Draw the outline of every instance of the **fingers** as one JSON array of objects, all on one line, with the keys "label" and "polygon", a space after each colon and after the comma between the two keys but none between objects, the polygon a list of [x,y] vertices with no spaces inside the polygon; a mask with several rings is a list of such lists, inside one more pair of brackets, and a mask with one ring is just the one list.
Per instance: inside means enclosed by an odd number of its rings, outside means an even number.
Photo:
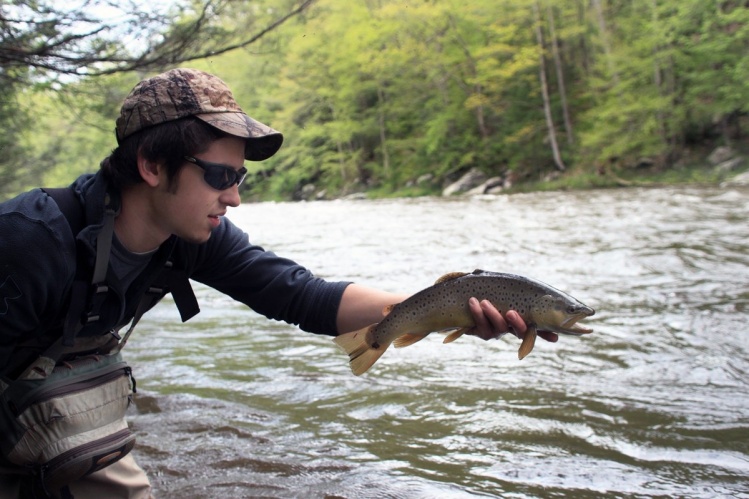
[{"label": "fingers", "polygon": [[[517,337],[523,339],[527,330],[527,325],[518,312],[511,310],[506,313],[507,322],[508,321],[513,329]],[[548,331],[539,330],[537,333],[539,337],[549,342],[558,342],[558,334]]]},{"label": "fingers", "polygon": [[469,333],[486,340],[490,339],[497,336],[493,329],[493,326],[490,324],[489,319],[485,313],[482,306],[476,298],[470,298],[468,304],[475,323],[475,327]]},{"label": "fingers", "polygon": [[[479,301],[475,298],[469,299],[469,308],[474,319],[475,326],[469,333],[485,340],[498,338],[508,332],[512,333],[519,338],[523,339],[528,328],[526,322],[518,312],[514,310],[509,310],[503,315],[490,301],[486,300]],[[538,336],[547,341],[552,342],[558,342],[558,334],[548,331],[538,331]]]},{"label": "fingers", "polygon": [[523,338],[527,329],[527,325],[519,313],[513,310],[509,310],[505,315],[506,318],[516,336]]},{"label": "fingers", "polygon": [[507,322],[500,312],[488,301],[484,300],[480,302],[475,298],[469,299],[469,308],[474,318],[475,326],[470,333],[485,340],[498,338],[510,330]]}]

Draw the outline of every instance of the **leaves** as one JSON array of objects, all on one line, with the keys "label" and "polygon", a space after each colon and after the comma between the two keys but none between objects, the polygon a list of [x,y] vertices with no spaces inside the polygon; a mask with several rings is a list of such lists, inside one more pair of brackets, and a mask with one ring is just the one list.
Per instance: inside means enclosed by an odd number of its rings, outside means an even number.
[{"label": "leaves", "polygon": [[[0,21],[0,62],[8,39],[23,40],[28,50],[67,50],[70,55],[85,47],[96,47],[119,68],[135,61],[151,74],[157,66],[180,61],[216,73],[228,82],[246,112],[284,132],[286,143],[276,158],[249,166],[253,175],[245,184],[254,197],[295,197],[309,184],[333,196],[377,188],[378,192],[397,191],[432,173],[434,188],[473,167],[493,176],[537,179],[554,170],[556,161],[594,176],[608,163],[627,168],[648,155],[662,168],[704,140],[730,141],[744,138],[749,112],[749,10],[745,2],[708,2],[693,0],[538,0],[538,19],[526,0],[428,0],[296,1],[197,0],[173,3],[167,14],[124,7],[131,19],[142,19],[143,31],[121,31],[125,45],[104,32],[94,32],[94,15],[55,25],[39,21],[37,33],[18,31],[18,25],[9,22],[11,9],[3,4],[5,21]],[[61,115],[47,141],[35,142],[36,150],[50,149],[66,171],[81,167],[73,159],[83,157],[89,170],[112,148],[110,131],[119,103],[140,75],[126,77],[100,80],[100,96],[87,90],[88,82],[51,88],[82,91],[87,97],[67,104],[86,120]],[[35,72],[27,65],[7,63],[0,77],[28,80]],[[541,61],[546,64],[546,115],[540,73]],[[74,70],[107,72],[107,65],[92,64]],[[558,141],[558,155],[550,145],[552,133],[568,139]],[[92,34],[84,46],[74,33]],[[70,141],[59,140],[54,130],[64,130]]]}]

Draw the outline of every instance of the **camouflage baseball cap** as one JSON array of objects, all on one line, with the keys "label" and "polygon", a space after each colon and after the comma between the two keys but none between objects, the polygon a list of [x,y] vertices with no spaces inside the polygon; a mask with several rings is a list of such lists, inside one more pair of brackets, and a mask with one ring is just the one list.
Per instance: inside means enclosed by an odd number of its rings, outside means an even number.
[{"label": "camouflage baseball cap", "polygon": [[266,125],[255,120],[244,113],[235,100],[227,85],[218,77],[199,70],[182,68],[172,70],[144,80],[137,84],[125,100],[121,109],[121,113],[116,122],[116,134],[118,143],[127,137],[143,129],[166,122],[192,116],[200,119],[212,126],[231,135],[247,139],[245,156],[248,160],[259,161],[269,158],[279,150],[283,141],[282,134]]}]

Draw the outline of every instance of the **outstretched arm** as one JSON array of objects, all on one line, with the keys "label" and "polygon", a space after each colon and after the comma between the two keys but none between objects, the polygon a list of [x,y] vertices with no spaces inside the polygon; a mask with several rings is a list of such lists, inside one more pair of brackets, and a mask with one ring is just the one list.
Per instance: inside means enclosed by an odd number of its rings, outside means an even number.
[{"label": "outstretched arm", "polygon": [[402,302],[410,295],[387,292],[357,284],[351,284],[344,290],[339,307],[337,318],[338,334],[352,332],[383,320],[385,307]]}]

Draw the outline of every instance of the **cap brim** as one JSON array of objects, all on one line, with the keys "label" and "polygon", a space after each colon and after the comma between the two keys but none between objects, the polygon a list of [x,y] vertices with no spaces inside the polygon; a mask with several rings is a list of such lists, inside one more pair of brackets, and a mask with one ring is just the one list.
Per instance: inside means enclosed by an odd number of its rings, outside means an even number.
[{"label": "cap brim", "polygon": [[228,134],[247,139],[246,143],[245,158],[251,161],[260,161],[270,158],[279,150],[283,142],[283,135],[279,132],[266,125],[251,118],[244,113],[232,112],[198,114],[194,116],[210,125]]}]

